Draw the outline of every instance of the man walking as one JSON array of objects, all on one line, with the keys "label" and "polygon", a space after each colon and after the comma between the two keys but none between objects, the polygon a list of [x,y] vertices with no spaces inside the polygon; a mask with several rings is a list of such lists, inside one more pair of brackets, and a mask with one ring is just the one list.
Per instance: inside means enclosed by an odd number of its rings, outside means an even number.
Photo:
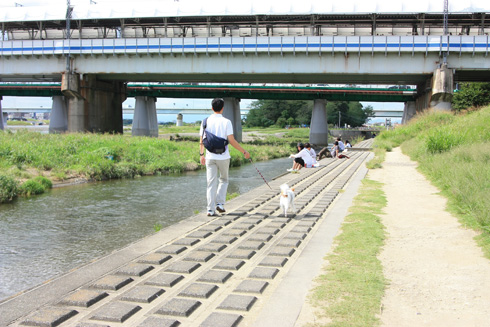
[{"label": "man walking", "polygon": [[[207,175],[207,216],[215,216],[215,210],[221,213],[225,212],[224,203],[225,205],[228,183],[228,174],[231,156],[227,145],[224,152],[219,155],[208,150],[204,153],[203,135],[204,133],[203,125],[201,125],[200,134],[200,164],[206,165]],[[233,129],[231,121],[222,116],[224,108],[224,99],[217,98],[212,101],[213,114],[207,118],[205,130],[217,136],[228,140],[229,144],[244,154],[246,159],[250,159],[250,154],[241,147],[239,143],[235,140],[233,133]]]}]

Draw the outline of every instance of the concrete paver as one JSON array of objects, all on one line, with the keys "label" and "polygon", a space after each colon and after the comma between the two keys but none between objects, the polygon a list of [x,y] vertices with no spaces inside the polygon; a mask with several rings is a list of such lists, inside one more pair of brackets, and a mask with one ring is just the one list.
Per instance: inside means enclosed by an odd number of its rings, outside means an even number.
[{"label": "concrete paver", "polygon": [[[251,326],[256,323],[255,319],[283,283],[321,225],[316,222],[325,222],[326,213],[339,196],[339,192],[363,163],[368,154],[353,154],[349,160],[324,159],[321,169],[303,169],[300,174],[288,174],[270,182],[273,192],[264,186],[242,196],[227,204],[227,214],[217,217],[210,217],[200,214],[122,250],[120,254],[129,252],[134,259],[122,259],[117,253],[106,258],[120,261],[118,266],[115,262],[113,269],[99,275],[95,274],[90,281],[73,287],[58,296],[56,303],[64,313],[73,315],[58,323],[63,326],[104,325],[103,321],[111,321],[111,326],[154,326]],[[285,182],[295,189],[297,205],[302,210],[285,218],[279,210],[278,199],[279,185]],[[40,306],[36,309],[19,313],[17,318],[8,321],[8,326],[15,326],[38,314],[51,312],[51,319],[58,319],[48,300],[45,306]]]}]

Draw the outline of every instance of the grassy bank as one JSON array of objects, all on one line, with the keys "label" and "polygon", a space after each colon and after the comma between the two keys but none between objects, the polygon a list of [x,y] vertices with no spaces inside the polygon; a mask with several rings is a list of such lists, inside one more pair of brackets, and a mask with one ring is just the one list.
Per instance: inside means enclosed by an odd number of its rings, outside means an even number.
[{"label": "grassy bank", "polygon": [[375,140],[374,144],[378,152],[390,151],[393,147],[401,146],[403,152],[419,163],[419,169],[433,184],[437,186],[448,200],[448,209],[458,217],[463,225],[477,230],[481,232],[477,240],[484,250],[486,256],[490,259],[490,201],[488,201],[488,192],[490,185],[490,107],[486,107],[479,110],[457,114],[441,112],[429,112],[418,116],[407,125],[394,130],[381,133]]},{"label": "grassy bank", "polygon": [[330,321],[325,324],[315,324],[309,326],[354,326],[365,327],[378,325],[378,319],[376,315],[379,311],[386,282],[383,276],[381,264],[377,256],[385,238],[383,225],[381,224],[379,216],[386,205],[386,199],[379,183],[371,180],[364,179],[359,193],[355,198],[349,214],[345,219],[341,229],[341,233],[335,238],[336,249],[325,258],[329,263],[320,276],[316,280],[317,285],[311,296],[312,304],[319,309],[319,318],[325,318]]},{"label": "grassy bank", "polygon": [[[21,130],[15,133],[7,132],[0,133],[0,176],[3,176],[0,185],[0,203],[9,201],[19,194],[37,194],[39,190],[38,185],[33,186],[35,190],[21,193],[23,183],[40,175],[44,176],[56,183],[61,181],[77,178],[89,180],[100,180],[122,178],[131,178],[139,176],[200,169],[198,145],[197,141],[173,141],[153,138],[116,135],[86,134],[43,134]],[[288,156],[293,150],[289,144],[294,137],[287,137],[281,142],[272,144],[265,143],[260,145],[246,144],[245,147],[255,162]],[[231,147],[231,166],[238,166],[246,162],[242,154]]]}]

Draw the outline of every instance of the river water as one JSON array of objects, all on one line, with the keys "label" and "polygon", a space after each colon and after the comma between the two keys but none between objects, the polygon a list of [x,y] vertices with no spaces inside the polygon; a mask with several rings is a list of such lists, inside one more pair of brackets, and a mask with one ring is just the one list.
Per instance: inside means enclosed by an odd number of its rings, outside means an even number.
[{"label": "river water", "polygon": [[[0,205],[0,300],[34,286],[103,255],[110,253],[154,232],[154,225],[159,224],[163,228],[194,215],[196,210],[203,213],[206,209],[206,178],[205,169],[176,175],[154,176],[130,179],[91,183],[54,189],[43,195],[19,199],[13,203]],[[228,192],[242,194],[264,183],[253,166],[249,164],[230,170],[230,181]],[[291,159],[283,158],[254,164],[268,181],[284,172],[291,167]]]}]

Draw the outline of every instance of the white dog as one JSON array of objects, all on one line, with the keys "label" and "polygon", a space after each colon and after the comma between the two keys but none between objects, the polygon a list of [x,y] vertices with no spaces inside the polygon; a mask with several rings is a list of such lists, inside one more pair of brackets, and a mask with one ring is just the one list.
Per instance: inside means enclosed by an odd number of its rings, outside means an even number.
[{"label": "white dog", "polygon": [[294,205],[294,199],[295,195],[294,192],[294,188],[291,189],[287,184],[282,184],[280,187],[281,191],[280,200],[280,206],[283,210],[284,212],[284,216],[287,217],[287,213],[290,207],[291,207],[293,213],[297,211]]}]

